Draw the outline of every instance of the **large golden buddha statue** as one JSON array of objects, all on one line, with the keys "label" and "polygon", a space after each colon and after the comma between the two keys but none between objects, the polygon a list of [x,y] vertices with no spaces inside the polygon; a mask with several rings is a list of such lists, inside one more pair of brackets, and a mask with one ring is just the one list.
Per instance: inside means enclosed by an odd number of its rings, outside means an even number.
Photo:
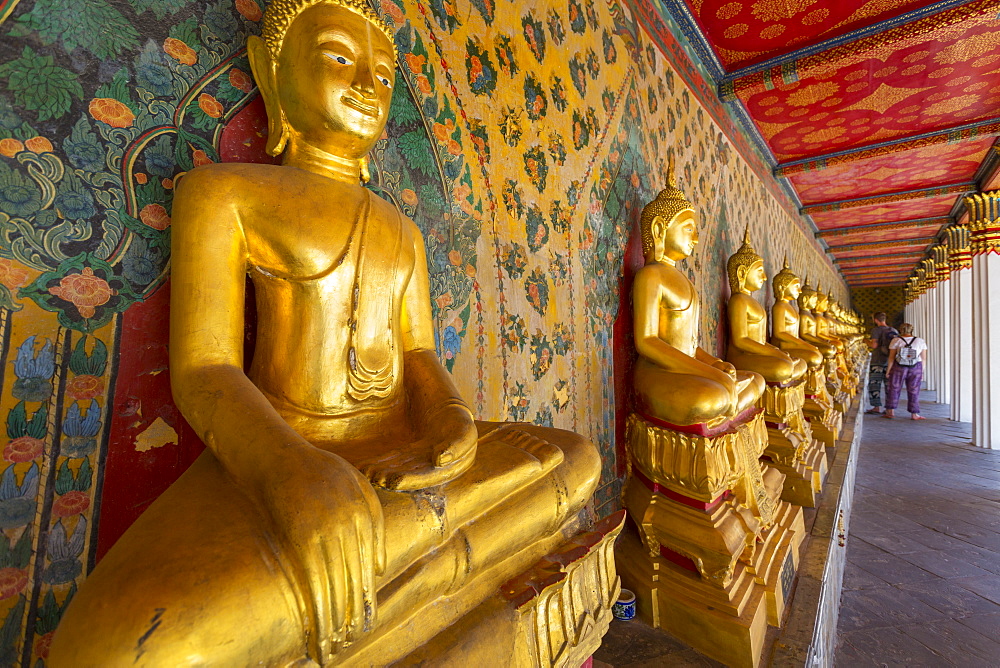
[{"label": "large golden buddha statue", "polygon": [[802,288],[798,298],[800,331],[799,337],[817,348],[824,358],[832,358],[836,353],[836,348],[831,341],[819,335],[816,317],[813,310],[817,304],[819,293],[810,286],[807,278],[805,284]]},{"label": "large golden buddha statue", "polygon": [[[610,544],[603,546],[601,578],[564,578],[590,584],[572,596],[581,618],[563,620],[570,627],[542,640],[547,621],[530,631],[551,655],[532,655],[514,636],[527,600],[544,588],[530,571],[542,558],[572,541],[599,477],[600,459],[595,446],[569,431],[476,422],[435,354],[425,250],[415,223],[361,185],[366,156],[383,131],[394,85],[395,49],[389,27],[361,0],[272,0],[263,21],[263,39],[250,38],[249,56],[269,116],[268,152],[283,156],[282,165],[218,164],[192,170],[180,183],[173,210],[170,370],[175,401],[208,448],[186,473],[143,514],[92,572],[69,607],[51,647],[51,666],[388,664],[422,651],[421,660],[452,650],[475,665],[477,646],[517,663],[580,663],[595,649],[610,617],[606,599],[617,595]],[[256,289],[258,320],[255,352],[249,373],[243,371],[245,277],[249,274]],[[574,557],[545,560],[546,577],[606,539],[587,534],[572,545]],[[518,609],[492,603],[504,582]]]},{"label": "large golden buddha statue", "polygon": [[727,271],[732,293],[727,306],[730,330],[727,358],[738,369],[754,371],[761,374],[768,383],[784,383],[801,378],[805,373],[807,364],[767,342],[767,312],[751,294],[761,288],[766,280],[763,261],[751,245],[747,227],[742,246],[728,260]]},{"label": "large golden buddha statue", "polygon": [[674,425],[710,424],[734,417],[753,405],[764,389],[764,380],[758,373],[736,370],[733,365],[708,353],[698,345],[699,299],[695,286],[675,265],[692,254],[699,240],[695,213],[681,191],[671,184],[643,209],[640,223],[646,264],[636,273],[633,287],[634,329],[635,345],[639,355],[634,374],[634,385],[640,409],[645,413]]}]

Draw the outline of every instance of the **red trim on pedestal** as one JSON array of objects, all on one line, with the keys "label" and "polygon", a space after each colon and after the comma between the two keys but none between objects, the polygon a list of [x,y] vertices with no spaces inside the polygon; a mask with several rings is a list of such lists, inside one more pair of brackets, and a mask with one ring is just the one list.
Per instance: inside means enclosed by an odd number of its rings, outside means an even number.
[{"label": "red trim on pedestal", "polygon": [[789,427],[788,423],[780,423],[765,421],[765,426],[781,430]]},{"label": "red trim on pedestal", "polygon": [[726,490],[718,497],[712,501],[707,503],[684,495],[669,489],[651,480],[643,474],[637,465],[633,465],[632,475],[651,491],[659,494],[671,500],[699,510],[709,511],[715,507],[724,500],[731,494],[730,490]]},{"label": "red trim on pedestal", "polygon": [[697,574],[698,572],[693,560],[685,556],[673,551],[666,547],[661,545],[660,548],[660,556],[680,567],[693,572]]},{"label": "red trim on pedestal", "polygon": [[739,426],[751,420],[764,409],[755,406],[751,406],[738,415],[711,428],[707,423],[699,423],[691,425],[676,425],[651,416],[641,410],[636,410],[642,419],[660,428],[677,432],[712,438],[736,432]]}]

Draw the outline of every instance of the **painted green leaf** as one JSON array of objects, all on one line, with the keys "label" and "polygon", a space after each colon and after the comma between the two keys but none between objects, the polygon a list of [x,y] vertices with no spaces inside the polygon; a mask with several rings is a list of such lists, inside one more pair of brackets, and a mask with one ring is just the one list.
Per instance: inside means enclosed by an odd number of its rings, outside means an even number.
[{"label": "painted green leaf", "polygon": [[26,435],[27,431],[27,425],[26,410],[24,401],[19,401],[14,408],[9,411],[7,418],[7,430],[8,438],[13,439]]},{"label": "painted green leaf", "polygon": [[401,155],[405,156],[411,167],[420,171],[423,175],[428,177],[436,175],[436,171],[427,136],[422,128],[408,132],[399,138],[398,142]]},{"label": "painted green leaf", "polygon": [[126,18],[105,0],[38,0],[30,11],[16,19],[35,32],[44,45],[50,45],[58,42],[68,52],[80,47],[89,51],[100,60],[115,58],[123,51],[137,48],[139,34]]},{"label": "painted green leaf", "polygon": [[162,19],[168,14],[174,14],[187,4],[187,0],[128,0],[130,4],[138,15],[150,10],[152,10],[157,19]]},{"label": "painted green leaf", "polygon": [[57,494],[62,495],[73,490],[75,481],[71,470],[68,465],[68,458],[62,462],[58,470],[55,481],[55,490]]},{"label": "painted green leaf", "polygon": [[83,99],[83,91],[75,73],[56,65],[52,56],[37,54],[27,45],[19,58],[10,61],[0,66],[0,77],[7,78],[7,87],[19,105],[29,110],[37,112],[39,121],[61,118],[69,109],[73,98]]}]

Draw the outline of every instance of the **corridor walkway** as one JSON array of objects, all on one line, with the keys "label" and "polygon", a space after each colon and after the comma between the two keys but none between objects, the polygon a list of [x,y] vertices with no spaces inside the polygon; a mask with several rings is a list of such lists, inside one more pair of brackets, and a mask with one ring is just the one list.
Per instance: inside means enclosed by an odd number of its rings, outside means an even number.
[{"label": "corridor walkway", "polygon": [[866,415],[857,472],[856,491],[849,531],[846,568],[835,659],[837,668],[855,668],[861,666],[1000,666],[1000,451],[981,450],[970,445],[970,425],[948,421],[948,406],[932,403],[935,393],[925,392],[921,396],[926,421],[913,423],[902,409],[893,421]]}]

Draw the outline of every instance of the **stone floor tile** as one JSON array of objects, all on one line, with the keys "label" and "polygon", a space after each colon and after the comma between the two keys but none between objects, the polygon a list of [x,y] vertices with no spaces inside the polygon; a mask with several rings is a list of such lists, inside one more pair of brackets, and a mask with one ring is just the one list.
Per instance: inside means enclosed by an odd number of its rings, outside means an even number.
[{"label": "stone floor tile", "polygon": [[966,616],[956,619],[962,624],[976,631],[989,638],[1000,638],[1000,612],[992,614],[982,614]]},{"label": "stone floor tile", "polygon": [[[876,665],[883,667],[937,667],[954,665],[939,653],[912,638],[895,626],[875,629],[860,630],[842,634],[844,640],[854,648],[860,655],[873,657]],[[839,668],[852,668],[851,664],[843,663],[835,658],[835,665]]]},{"label": "stone floor tile", "polygon": [[834,668],[873,668],[880,665],[876,661],[874,657],[864,653],[856,648],[845,639],[851,634],[841,634],[838,638],[838,642],[835,650],[834,659]]},{"label": "stone floor tile", "polygon": [[987,578],[979,577],[957,578],[951,579],[950,581],[1000,605],[1000,578],[993,576]]},{"label": "stone floor tile", "polygon": [[929,624],[919,624],[900,628],[904,633],[918,642],[930,648],[956,665],[966,668],[995,668],[1000,662],[1000,643],[981,634],[954,620],[946,620]]},{"label": "stone floor tile", "polygon": [[955,618],[973,614],[992,613],[997,612],[998,608],[995,603],[953,582],[941,579],[936,579],[930,581],[896,585],[896,587],[924,603],[949,616]]},{"label": "stone floor tile", "polygon": [[976,577],[989,578],[996,576],[985,570],[979,568],[963,560],[944,551],[927,551],[903,554],[900,558],[942,578]]},{"label": "stone floor tile", "polygon": [[902,555],[915,552],[927,551],[927,546],[914,539],[907,533],[885,533],[880,535],[864,534],[853,536],[867,543],[894,555]]},{"label": "stone floor tile", "polygon": [[939,620],[948,618],[946,614],[926,604],[903,590],[890,586],[874,588],[844,591],[841,601],[840,619],[838,630],[842,632]]}]

